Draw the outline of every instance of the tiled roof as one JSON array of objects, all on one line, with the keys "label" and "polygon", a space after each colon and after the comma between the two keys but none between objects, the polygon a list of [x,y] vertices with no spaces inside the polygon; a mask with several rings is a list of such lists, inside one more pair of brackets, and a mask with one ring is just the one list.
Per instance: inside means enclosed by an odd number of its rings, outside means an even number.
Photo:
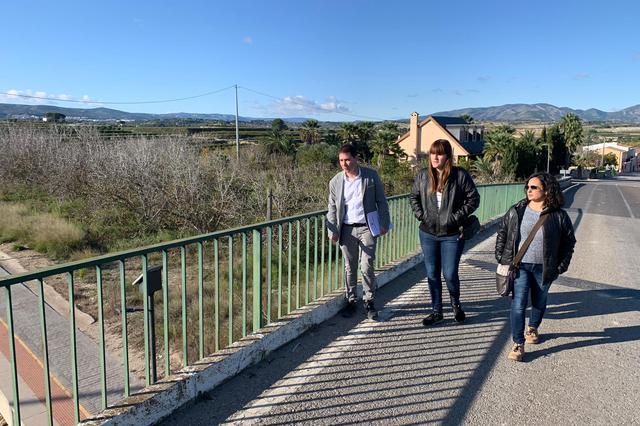
[{"label": "tiled roof", "polygon": [[430,116],[434,119],[441,125],[443,126],[452,125],[463,125],[468,124],[465,120],[459,117],[434,116]]}]

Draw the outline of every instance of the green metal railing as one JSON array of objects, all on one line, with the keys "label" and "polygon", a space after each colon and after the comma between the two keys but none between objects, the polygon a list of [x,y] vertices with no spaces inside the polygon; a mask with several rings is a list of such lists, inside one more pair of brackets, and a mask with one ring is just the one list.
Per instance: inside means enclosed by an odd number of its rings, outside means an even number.
[{"label": "green metal railing", "polygon": [[[326,212],[320,211],[212,233],[65,264],[34,272],[1,278],[0,282],[5,298],[13,397],[13,424],[20,424],[20,398],[18,384],[18,362],[16,358],[14,317],[12,307],[12,286],[34,280],[39,284],[40,319],[44,375],[45,401],[51,425],[53,418],[51,398],[49,357],[43,281],[61,275],[65,277],[68,289],[69,308],[71,391],[76,422],[80,421],[80,399],[82,391],[79,385],[75,304],[77,280],[95,280],[99,337],[99,365],[82,365],[83,368],[98,370],[100,376],[101,408],[106,408],[115,401],[108,401],[105,323],[116,324],[121,328],[122,354],[122,396],[127,397],[131,392],[129,349],[132,344],[144,349],[145,385],[153,384],[151,349],[157,343],[161,344],[162,376],[167,377],[178,367],[171,364],[172,354],[179,353],[182,368],[229,345],[250,333],[331,292],[343,287],[343,261],[338,245],[326,238]],[[376,267],[381,268],[413,253],[419,248],[417,225],[410,206],[407,194],[388,198],[393,230],[378,240]],[[127,314],[131,306],[142,303],[143,312],[148,312],[147,283],[148,267],[153,264],[162,266],[162,290],[155,298],[162,304],[160,319],[150,326],[162,326],[159,342],[151,342],[149,321],[142,319],[142,335],[135,333]],[[476,213],[482,223],[503,213],[522,196],[522,184],[480,185],[481,203]],[[142,274],[142,296],[127,288],[127,274]]]}]

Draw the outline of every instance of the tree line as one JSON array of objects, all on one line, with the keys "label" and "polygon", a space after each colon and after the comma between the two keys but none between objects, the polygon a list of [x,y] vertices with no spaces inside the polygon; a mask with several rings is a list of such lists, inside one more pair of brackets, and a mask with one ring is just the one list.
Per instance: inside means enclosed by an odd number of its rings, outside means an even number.
[{"label": "tree line", "polygon": [[548,171],[553,174],[558,174],[561,169],[565,169],[574,164],[582,164],[586,167],[588,163],[581,163],[583,156],[581,148],[585,141],[582,120],[577,116],[570,113],[561,118],[559,122],[548,127],[544,127],[538,137],[532,130],[526,130],[520,135],[516,135],[516,129],[510,125],[499,125],[488,130],[485,134],[485,145],[482,155],[466,165],[481,182],[500,182],[520,180],[524,179],[534,172],[539,171]]},{"label": "tree line", "polygon": [[[343,123],[335,130],[322,128],[317,120],[308,120],[292,130],[281,118],[272,121],[268,137],[258,143],[243,145],[239,162],[235,157],[235,150],[197,145],[186,136],[166,136],[150,138],[133,136],[115,140],[102,137],[96,127],[53,124],[45,127],[11,123],[0,124],[0,174],[3,184],[0,190],[0,200],[22,202],[36,210],[55,214],[81,226],[85,233],[85,246],[96,252],[115,250],[258,222],[266,219],[266,194],[270,188],[273,195],[273,219],[326,208],[327,182],[338,171],[337,150],[342,143],[354,144],[362,162],[377,168],[389,196],[410,191],[415,172],[398,143],[400,132],[397,123]],[[485,150],[481,156],[459,163],[471,171],[478,183],[518,181],[536,170],[549,170],[553,173],[582,158],[577,152],[584,139],[581,121],[569,113],[558,123],[546,128],[537,137],[529,130],[518,136],[514,128],[507,125],[490,128],[485,135]]]}]

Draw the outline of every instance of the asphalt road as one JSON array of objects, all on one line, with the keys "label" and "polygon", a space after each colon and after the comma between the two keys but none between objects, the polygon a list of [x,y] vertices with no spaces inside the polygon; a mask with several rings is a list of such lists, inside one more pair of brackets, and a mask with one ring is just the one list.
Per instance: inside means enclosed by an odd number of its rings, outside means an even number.
[{"label": "asphalt road", "polygon": [[384,322],[367,322],[362,311],[352,320],[337,316],[308,332],[166,420],[164,424],[204,425],[217,424],[371,424],[568,424],[640,424],[640,258],[640,177],[596,182],[580,182],[567,191],[567,208],[575,225],[578,242],[570,270],[552,285],[547,314],[540,329],[542,340],[539,345],[527,345],[525,362],[517,363],[505,359],[511,346],[508,318],[509,300],[495,296],[493,247],[495,239],[490,229],[481,241],[466,251],[461,267],[462,300],[469,319],[463,324],[454,324],[450,310],[445,310],[445,324],[427,329],[420,324],[427,311],[428,297],[423,269],[418,266],[378,292],[377,300]]}]

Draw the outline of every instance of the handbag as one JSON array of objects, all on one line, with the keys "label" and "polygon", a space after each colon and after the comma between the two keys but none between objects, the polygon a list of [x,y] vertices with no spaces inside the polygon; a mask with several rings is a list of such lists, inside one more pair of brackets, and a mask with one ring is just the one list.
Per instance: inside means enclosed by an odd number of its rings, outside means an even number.
[{"label": "handbag", "polygon": [[526,252],[535,235],[548,216],[546,215],[541,215],[521,247],[512,261],[509,265],[503,265],[499,264],[496,271],[496,289],[498,294],[503,297],[509,296],[513,290],[516,273],[522,258]]},{"label": "handbag", "polygon": [[460,239],[464,240],[468,240],[472,238],[480,231],[481,227],[478,217],[474,215],[469,215],[466,219],[461,229]]}]

